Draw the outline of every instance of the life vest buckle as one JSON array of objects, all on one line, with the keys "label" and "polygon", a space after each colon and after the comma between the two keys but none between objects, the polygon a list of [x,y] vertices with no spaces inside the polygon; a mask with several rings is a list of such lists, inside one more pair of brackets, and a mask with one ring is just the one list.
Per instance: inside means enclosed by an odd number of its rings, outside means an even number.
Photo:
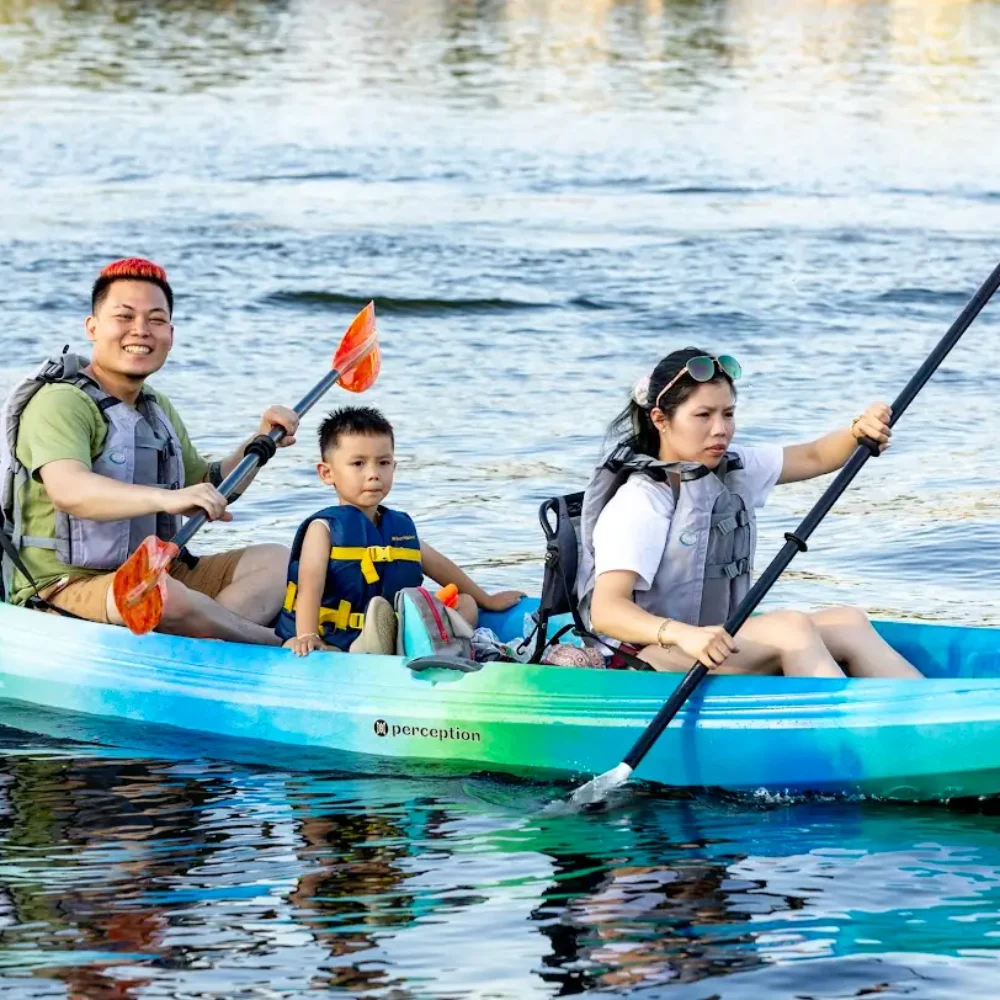
[{"label": "life vest buckle", "polygon": [[352,605],[346,600],[342,599],[336,609],[323,606],[319,608],[319,622],[321,626],[331,625],[334,631],[338,630],[342,631],[355,628],[363,628],[365,614],[352,612]]}]

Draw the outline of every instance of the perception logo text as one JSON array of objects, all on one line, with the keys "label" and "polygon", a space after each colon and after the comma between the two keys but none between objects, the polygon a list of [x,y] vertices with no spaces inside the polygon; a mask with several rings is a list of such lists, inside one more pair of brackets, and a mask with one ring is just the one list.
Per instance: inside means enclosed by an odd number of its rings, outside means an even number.
[{"label": "perception logo text", "polygon": [[443,741],[474,742],[478,743],[482,741],[480,733],[453,727],[432,727],[417,725],[390,724],[385,719],[376,719],[373,725],[374,734],[380,737],[421,737]]}]

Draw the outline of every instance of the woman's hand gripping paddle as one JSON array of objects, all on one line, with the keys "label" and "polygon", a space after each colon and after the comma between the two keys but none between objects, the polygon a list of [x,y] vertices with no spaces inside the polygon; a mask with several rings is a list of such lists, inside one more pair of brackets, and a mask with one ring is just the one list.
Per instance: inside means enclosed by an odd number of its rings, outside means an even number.
[{"label": "woman's hand gripping paddle", "polygon": [[[736,634],[798,552],[807,550],[806,541],[869,458],[879,454],[878,444],[868,439],[862,439],[850,459],[795,531],[785,535],[786,543],[723,627],[728,634]],[[621,762],[614,768],[590,780],[575,791],[568,802],[569,809],[601,803],[611,791],[625,783],[708,672],[708,667],[696,662]],[[980,288],[892,405],[891,426],[895,424],[986,304],[1000,285],[1000,266],[998,266]]]},{"label": "woman's hand gripping paddle", "polygon": [[[130,557],[116,572],[112,583],[115,602],[127,626],[133,633],[143,634],[155,628],[162,618],[166,587],[167,570],[182,548],[208,520],[206,513],[201,512],[188,520],[170,542],[154,536],[147,537]],[[380,362],[374,304],[370,302],[352,321],[333,357],[332,368],[293,409],[300,418],[336,383],[353,392],[364,392],[376,381],[380,368]],[[264,465],[275,454],[277,442],[285,435],[285,428],[275,427],[266,435],[260,435],[247,446],[242,460],[219,486],[219,491],[228,498],[256,468]]]}]

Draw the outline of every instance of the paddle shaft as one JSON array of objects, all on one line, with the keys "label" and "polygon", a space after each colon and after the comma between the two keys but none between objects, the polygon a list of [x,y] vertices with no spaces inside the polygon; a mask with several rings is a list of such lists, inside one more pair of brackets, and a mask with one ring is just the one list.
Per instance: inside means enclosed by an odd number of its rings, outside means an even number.
[{"label": "paddle shaft", "polygon": [[[727,633],[734,636],[750,616],[798,552],[806,550],[806,541],[871,456],[879,454],[873,441],[860,444],[836,477],[794,532],[786,534],[786,543],[765,570],[724,626]],[[893,404],[890,426],[895,425],[904,412],[1000,286],[1000,265],[998,265],[970,301],[942,339],[901,392]],[[708,668],[699,661],[687,674],[624,758],[622,763],[634,770],[639,764],[708,672]]]},{"label": "paddle shaft", "polygon": [[[228,498],[258,466],[264,464],[273,452],[269,454],[266,446],[246,454],[219,486],[219,492]],[[305,415],[312,407],[337,381],[341,372],[335,368],[328,372],[302,399],[293,409],[299,418]],[[204,510],[187,520],[171,541],[181,548],[189,542],[197,532],[209,520]],[[266,436],[275,446],[287,433],[283,427],[275,426]]]}]

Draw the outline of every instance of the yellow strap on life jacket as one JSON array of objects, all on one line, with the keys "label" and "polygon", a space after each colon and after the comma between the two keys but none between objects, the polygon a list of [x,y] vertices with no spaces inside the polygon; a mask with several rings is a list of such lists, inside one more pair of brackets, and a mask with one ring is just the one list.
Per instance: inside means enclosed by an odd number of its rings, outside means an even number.
[{"label": "yellow strap on life jacket", "polygon": [[[364,628],[365,613],[352,612],[351,605],[348,601],[342,599],[336,609],[320,606],[319,611],[319,624],[321,632],[325,632],[324,626],[331,624],[334,630],[360,630]],[[283,609],[287,612],[293,613],[296,605],[297,587],[293,581],[288,583]]]},{"label": "yellow strap on life jacket", "polygon": [[380,562],[407,561],[419,562],[421,558],[420,549],[386,546],[352,547],[332,546],[329,557],[334,560],[359,561],[362,574],[368,585],[377,582],[380,578],[374,564]]}]

